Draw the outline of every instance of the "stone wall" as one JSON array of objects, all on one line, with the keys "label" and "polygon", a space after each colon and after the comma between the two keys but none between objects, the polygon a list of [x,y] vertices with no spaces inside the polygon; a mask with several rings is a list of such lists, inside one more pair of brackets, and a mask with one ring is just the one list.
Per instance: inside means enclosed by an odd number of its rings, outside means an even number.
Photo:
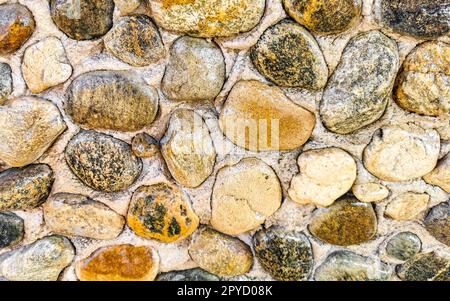
[{"label": "stone wall", "polygon": [[[324,6],[320,0],[114,0],[34,0],[0,1],[0,279],[11,280],[153,280],[196,279],[273,280],[449,280],[450,106],[450,2],[446,0],[333,0]],[[248,136],[234,137],[248,129]]]}]

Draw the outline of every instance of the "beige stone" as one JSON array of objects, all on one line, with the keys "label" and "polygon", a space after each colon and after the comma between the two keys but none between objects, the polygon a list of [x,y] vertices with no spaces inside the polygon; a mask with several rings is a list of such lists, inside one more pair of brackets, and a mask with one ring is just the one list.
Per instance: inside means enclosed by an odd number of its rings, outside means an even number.
[{"label": "beige stone", "polygon": [[430,195],[423,193],[419,193],[407,192],[396,197],[388,204],[385,211],[385,215],[393,219],[398,220],[412,220],[416,218],[420,213],[427,209],[427,206],[430,199]]},{"label": "beige stone", "polygon": [[438,186],[444,190],[448,193],[450,193],[450,154],[448,154],[441,160],[440,160],[436,168],[431,172],[423,177],[424,180],[429,184]]},{"label": "beige stone", "polygon": [[130,14],[131,13],[139,7],[141,3],[141,0],[114,0],[114,2],[117,8],[118,8],[122,15]]},{"label": "beige stone", "polygon": [[352,187],[352,191],[355,197],[359,200],[363,202],[367,202],[367,203],[380,201],[387,198],[389,195],[389,189],[386,187],[380,184],[376,183],[366,183],[362,184],[357,184]]},{"label": "beige stone", "polygon": [[356,179],[357,173],[356,161],[346,152],[338,148],[327,148],[308,151],[301,154],[298,159],[298,164],[300,169],[300,173],[292,179],[289,194],[292,200],[300,204],[313,204],[320,207],[326,207],[331,205],[340,197],[350,190]]}]

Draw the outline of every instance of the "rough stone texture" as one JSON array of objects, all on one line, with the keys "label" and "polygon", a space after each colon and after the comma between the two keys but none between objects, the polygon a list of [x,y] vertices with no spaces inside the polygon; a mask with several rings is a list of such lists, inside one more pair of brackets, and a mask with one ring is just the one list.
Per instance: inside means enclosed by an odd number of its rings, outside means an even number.
[{"label": "rough stone texture", "polygon": [[65,150],[65,158],[67,163],[74,174],[85,184],[93,189],[108,192],[116,192],[127,188],[134,183],[141,173],[142,169],[142,161],[133,155],[130,145],[121,140],[114,138],[111,136],[91,131],[81,131],[70,140]]},{"label": "rough stone texture", "polygon": [[399,55],[396,43],[386,36],[378,31],[370,31],[359,35],[351,39],[344,50],[340,63],[330,79],[324,92],[322,101],[320,105],[320,113],[322,121],[328,130],[341,134],[349,134],[375,122],[382,116],[386,108],[399,66]]},{"label": "rough stone texture", "polygon": [[0,249],[13,247],[22,241],[24,236],[24,220],[15,214],[14,213],[6,212],[4,213],[0,212]]},{"label": "rough stone texture", "polygon": [[413,124],[405,125],[391,126],[382,128],[376,131],[371,142],[364,151],[363,157],[365,166],[372,174],[385,181],[399,182],[406,181],[421,177],[432,171],[437,164],[440,147],[440,137],[437,131],[433,130],[424,129]]},{"label": "rough stone texture", "polygon": [[393,219],[406,221],[415,219],[418,215],[426,209],[430,199],[429,195],[425,193],[425,194],[411,192],[407,192],[396,197],[388,204],[385,210],[385,215]]},{"label": "rough stone texture", "polygon": [[53,171],[48,165],[42,164],[30,165],[23,168],[16,168],[8,169],[0,174],[0,211],[13,210],[20,210],[31,209],[39,206],[44,202],[45,202],[51,191],[55,179]]},{"label": "rough stone texture", "polygon": [[174,179],[183,186],[194,188],[199,186],[210,176],[213,171],[216,159],[216,152],[208,128],[201,116],[192,110],[179,109],[172,114],[169,122],[169,126],[164,137],[161,141],[161,152],[164,158],[168,168]]},{"label": "rough stone texture", "polygon": [[10,65],[3,63],[0,62],[0,105],[2,105],[5,100],[10,96],[13,90],[13,86],[12,71]]},{"label": "rough stone texture", "polygon": [[107,240],[116,238],[122,231],[125,223],[125,219],[107,206],[100,202],[92,200],[86,196],[66,193],[58,193],[51,196],[43,206],[44,212],[44,217],[46,224],[51,230],[54,233],[71,236],[79,236],[97,239]]},{"label": "rough stone texture", "polygon": [[177,271],[165,273],[160,274],[157,278],[156,280],[159,281],[215,281],[220,281],[220,278],[216,276],[201,269],[196,268],[198,269],[192,269],[181,271]]},{"label": "rough stone texture", "polygon": [[0,5],[0,19],[2,21],[0,25],[0,55],[10,54],[18,50],[30,37],[34,32],[36,24],[33,15],[27,7],[18,3],[6,3]]},{"label": "rough stone texture", "polygon": [[308,204],[312,204],[322,207],[326,207],[334,203],[334,201],[349,191],[356,179],[357,173],[356,161],[346,152],[337,148],[327,148],[307,151],[301,154],[298,159],[298,164],[301,172],[293,178],[288,192],[291,199],[296,202],[303,205]]},{"label": "rough stone texture", "polygon": [[[292,102],[279,88],[267,85],[257,81],[239,81],[232,89],[227,99],[220,115],[220,126],[225,136],[238,146],[254,151],[269,151],[280,150],[282,151],[293,150],[305,144],[310,137],[314,129],[316,120],[314,114],[300,106]],[[247,127],[249,134],[245,135]]]},{"label": "rough stone texture", "polygon": [[0,159],[4,161],[10,166],[19,167],[24,166],[33,162],[43,155],[60,134],[66,130],[66,126],[58,108],[49,101],[35,97],[25,96],[7,102],[4,106],[0,106],[0,142]]},{"label": "rough stone texture", "polygon": [[123,15],[129,14],[131,13],[138,8],[141,4],[141,0],[114,0],[114,2],[116,6]]},{"label": "rough stone texture", "polygon": [[159,269],[159,256],[153,248],[146,246],[136,246],[125,244],[123,245],[114,245],[101,248],[92,253],[89,257],[77,262],[76,267],[76,273],[79,279],[83,281],[151,281],[155,279]]},{"label": "rough stone texture", "polygon": [[255,158],[246,158],[235,165],[223,167],[217,174],[213,189],[211,201],[211,225],[221,232],[231,235],[237,235],[255,229],[261,224],[280,207],[282,198],[282,193],[279,179],[271,167],[260,160]]},{"label": "rough stone texture", "polygon": [[352,191],[355,197],[359,200],[363,202],[368,202],[366,203],[382,201],[388,197],[390,192],[388,188],[380,184],[376,183],[366,183],[362,184],[357,184],[352,187]]},{"label": "rough stone texture", "polygon": [[450,206],[449,202],[445,203],[442,203],[432,208],[429,212],[424,221],[426,228],[430,234],[434,236],[437,240],[446,245],[450,247]]},{"label": "rough stone texture", "polygon": [[392,237],[388,242],[386,246],[386,251],[388,255],[394,258],[399,260],[406,261],[420,252],[422,247],[422,243],[420,239],[416,234],[409,232],[401,232]]},{"label": "rough stone texture", "polygon": [[450,193],[450,153],[449,152],[443,159],[439,161],[437,167],[431,172],[425,175],[423,178],[429,184],[438,186],[444,190],[448,193]]},{"label": "rough stone texture", "polygon": [[159,97],[156,89],[148,85],[136,75],[130,72],[122,71],[95,71],[83,74],[76,78],[69,87],[65,109],[75,122],[88,129],[101,129],[123,131],[137,131],[151,124],[157,116]]},{"label": "rough stone texture", "polygon": [[200,37],[226,37],[249,31],[257,25],[264,13],[266,0],[237,0],[233,1],[211,0],[148,0],[154,17],[158,25],[168,30]]},{"label": "rough stone texture", "polygon": [[397,267],[397,273],[400,279],[407,281],[450,281],[450,260],[441,257],[432,252],[429,253],[419,254],[412,258],[402,265]]},{"label": "rough stone texture", "polygon": [[254,65],[263,76],[280,86],[289,87],[298,87],[310,90],[319,90],[323,88],[327,82],[328,72],[328,68],[321,50],[314,37],[302,27],[294,22],[290,21],[281,21],[281,22],[267,29],[260,38],[258,42],[251,50],[250,56]]},{"label": "rough stone texture", "polygon": [[180,101],[188,101],[192,102],[199,101],[210,101],[215,99],[220,92],[225,82],[225,63],[223,54],[221,50],[215,43],[203,39],[184,36],[175,41],[172,46],[170,52],[170,58],[163,78],[161,87],[163,92],[169,100]]},{"label": "rough stone texture", "polygon": [[141,133],[133,137],[131,147],[132,145],[132,150],[135,156],[142,158],[151,158],[155,156],[159,153],[158,143],[155,138],[145,133]]}]

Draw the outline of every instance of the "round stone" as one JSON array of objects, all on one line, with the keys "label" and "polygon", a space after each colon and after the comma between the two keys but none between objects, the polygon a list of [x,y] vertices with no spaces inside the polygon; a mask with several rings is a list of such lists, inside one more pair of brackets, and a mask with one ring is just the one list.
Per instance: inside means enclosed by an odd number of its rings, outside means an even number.
[{"label": "round stone", "polygon": [[144,15],[134,15],[120,18],[109,33],[104,38],[105,47],[115,56],[124,62],[133,66],[140,67],[149,65],[157,62],[165,56],[165,49],[157,28],[153,23],[150,18]]},{"label": "round stone", "polygon": [[444,244],[450,247],[450,202],[445,202],[447,203],[442,203],[432,208],[429,212],[424,221],[427,231],[432,235],[439,241]]},{"label": "round stone", "polygon": [[253,243],[256,257],[265,270],[271,274],[275,279],[285,281],[294,281],[307,280],[314,266],[314,261],[311,244],[306,236],[302,232],[286,230],[278,227],[271,227],[271,228],[257,232],[253,238]]},{"label": "round stone", "polygon": [[67,112],[77,124],[89,129],[98,129],[122,131],[137,131],[149,125],[153,122],[157,115],[159,98],[158,93],[155,88],[147,85],[143,80],[133,73],[125,71],[93,71],[81,75],[74,80],[70,86],[67,93],[67,101],[65,107]]},{"label": "round stone", "polygon": [[197,228],[199,224],[199,218],[192,209],[190,202],[186,195],[175,186],[164,183],[161,183],[150,186],[143,186],[139,188],[134,192],[131,200],[127,217],[128,225],[136,234],[147,239],[156,239],[162,242],[168,243],[182,240],[190,236]]},{"label": "round stone", "polygon": [[123,141],[108,135],[91,131],[81,131],[70,140],[65,150],[65,158],[67,163],[74,174],[86,185],[96,190],[108,192],[117,192],[128,188],[134,183],[141,173],[143,167],[141,159],[134,156],[129,145]]},{"label": "round stone", "polygon": [[399,260],[406,261],[420,252],[422,247],[422,243],[420,239],[416,234],[409,232],[402,232],[397,234],[389,240],[386,246],[386,251],[388,255],[394,258]]},{"label": "round stone", "polygon": [[421,44],[410,53],[403,64],[402,71],[398,78],[397,89],[395,94],[397,103],[405,110],[419,114],[430,116],[438,116],[450,113],[450,45],[442,42],[429,42]]},{"label": "round stone", "polygon": [[167,30],[200,37],[227,37],[236,35],[240,33],[247,32],[254,28],[259,22],[263,15],[265,10],[265,0],[235,0],[231,1],[215,0],[149,0],[153,18],[154,18],[157,24]]},{"label": "round stone", "polygon": [[195,281],[220,281],[220,278],[210,273],[198,268],[194,269],[192,269],[181,271],[177,271],[165,273],[159,275],[156,280],[159,281],[185,281],[183,282],[190,281],[188,282]]},{"label": "round stone", "polygon": [[444,190],[448,193],[450,193],[450,153],[449,152],[443,159],[439,161],[437,166],[434,170],[423,177],[424,180],[429,184],[438,186]]},{"label": "round stone", "polygon": [[189,254],[193,261],[201,268],[209,272],[219,276],[236,276],[245,274],[250,270],[253,264],[253,255],[249,246],[240,240],[236,238],[222,234],[207,227],[200,229],[194,234],[189,247]]},{"label": "round stone", "polygon": [[369,203],[373,202],[377,202],[385,199],[388,197],[390,192],[388,188],[383,185],[376,183],[365,183],[363,184],[357,184],[352,187],[352,191],[354,195],[359,201]]},{"label": "round stone", "polygon": [[385,210],[385,215],[393,219],[402,221],[413,220],[422,212],[426,210],[428,204],[430,199],[429,195],[425,193],[420,193],[408,192],[400,195],[393,199],[387,206]]},{"label": "round stone", "polygon": [[252,151],[288,151],[296,149],[305,144],[311,136],[316,123],[316,119],[314,114],[300,106],[295,104],[278,88],[274,86],[270,86],[257,81],[240,81],[234,85],[227,99],[221,112],[219,121],[221,129],[227,138],[237,145]]},{"label": "round stone", "polygon": [[134,155],[141,158],[151,158],[155,156],[159,153],[158,141],[156,139],[149,135],[145,133],[141,133],[133,137],[131,144]]},{"label": "round stone", "polygon": [[286,11],[293,19],[315,33],[323,35],[335,34],[343,32],[350,28],[359,18],[361,14],[362,2],[361,0],[331,0],[327,1],[319,0],[283,0],[283,4]]},{"label": "round stone", "polygon": [[35,21],[33,15],[27,7],[18,3],[0,4],[0,55],[10,54],[16,51],[28,40],[35,30]]},{"label": "round stone", "polygon": [[8,212],[3,212],[5,213],[0,212],[0,249],[13,247],[22,241],[24,236],[24,220],[15,214]]},{"label": "round stone", "polygon": [[211,225],[221,232],[231,235],[237,235],[255,229],[264,222],[266,218],[272,215],[281,206],[282,196],[281,186],[277,176],[271,167],[259,159],[253,158],[245,158],[235,165],[224,167],[218,171],[213,189],[211,201]]},{"label": "round stone", "polygon": [[36,208],[46,201],[51,191],[55,179],[53,171],[48,165],[42,164],[32,165],[22,168],[16,168],[8,169],[0,174],[0,211],[13,210],[22,210]]},{"label": "round stone", "polygon": [[153,281],[158,273],[159,267],[159,257],[156,251],[152,248],[148,246],[135,246],[127,244],[115,245],[103,247],[96,250],[88,257],[78,262],[75,268],[79,280],[84,281]]},{"label": "round stone", "polygon": [[168,99],[176,101],[211,101],[215,99],[220,92],[225,82],[225,63],[223,54],[220,48],[214,42],[203,39],[184,36],[175,41],[172,46],[170,52],[170,57],[162,82],[162,90]]},{"label": "round stone", "polygon": [[402,265],[397,266],[397,274],[401,280],[406,281],[450,281],[450,260],[444,258],[437,255],[433,252],[428,253],[422,253],[418,254],[410,259]]},{"label": "round stone", "polygon": [[8,64],[0,62],[0,105],[2,105],[5,100],[9,97],[13,90],[13,85],[12,72],[11,68]]},{"label": "round stone", "polygon": [[114,1],[112,0],[98,0],[94,1],[88,0],[79,0],[75,1],[71,0],[50,0],[50,11],[53,21],[59,29],[65,33],[69,38],[77,40],[89,40],[99,38],[106,34],[110,30],[113,25]]},{"label": "round stone", "polygon": [[330,79],[324,92],[320,107],[320,113],[322,121],[327,129],[338,134],[349,134],[375,122],[384,114],[395,80],[399,66],[399,55],[396,42],[378,31],[370,31],[358,35],[351,39],[344,50],[341,60],[335,71]]},{"label": "round stone", "polygon": [[288,192],[291,199],[296,202],[303,205],[312,204],[322,207],[326,207],[332,204],[351,189],[357,175],[357,168],[355,160],[346,152],[338,148],[326,148],[304,152],[298,157],[298,162],[300,173],[293,178]]},{"label": "round stone", "polygon": [[424,129],[413,124],[406,124],[398,126],[392,126],[381,128],[375,132],[371,142],[364,151],[363,156],[364,165],[370,173],[385,181],[398,182],[406,181],[421,177],[432,171],[435,167],[437,163],[440,151],[440,137],[437,131],[430,129]]},{"label": "round stone", "polygon": [[311,234],[325,242],[334,245],[345,246],[361,244],[369,241],[374,238],[377,232],[377,218],[374,210],[371,204],[358,202],[355,198],[345,197],[326,209],[319,209],[314,213],[312,221],[308,228]]},{"label": "round stone", "polygon": [[102,203],[93,200],[85,196],[81,195],[65,193],[58,193],[51,196],[43,206],[46,225],[50,228],[53,233],[72,236],[80,236],[89,238],[106,240],[115,238],[122,232],[126,219]]},{"label": "round stone", "polygon": [[260,38],[256,45],[251,50],[250,57],[254,65],[263,76],[280,86],[287,87],[297,87],[312,90],[320,90],[325,86],[328,76],[328,68],[321,50],[317,42],[311,34],[301,26],[291,21],[282,21],[267,29]]}]

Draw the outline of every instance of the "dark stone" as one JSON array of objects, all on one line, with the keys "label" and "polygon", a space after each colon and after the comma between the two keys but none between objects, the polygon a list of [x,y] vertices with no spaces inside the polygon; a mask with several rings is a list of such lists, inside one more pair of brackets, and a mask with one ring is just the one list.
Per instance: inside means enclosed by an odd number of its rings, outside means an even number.
[{"label": "dark stone", "polygon": [[432,208],[429,212],[424,221],[426,228],[430,234],[434,236],[437,240],[446,245],[450,247],[450,202],[445,202],[447,203],[442,203]]},{"label": "dark stone", "polygon": [[24,232],[24,220],[15,214],[7,212],[3,213],[0,212],[0,249],[2,248],[11,247],[16,245],[23,240]]},{"label": "dark stone", "polygon": [[12,72],[11,68],[8,64],[0,62],[0,105],[2,104],[5,99],[7,99],[12,92],[13,90],[13,85]]},{"label": "dark stone", "polygon": [[17,3],[13,3],[9,4],[0,4],[0,55],[11,54],[17,50],[28,40],[35,30],[35,21],[33,16],[29,9],[25,6]]},{"label": "dark stone", "polygon": [[170,272],[161,274],[157,277],[156,281],[220,281],[220,278],[210,273],[198,268],[194,269],[191,269],[187,270]]},{"label": "dark stone", "polygon": [[145,133],[140,133],[133,137],[133,138],[131,143],[133,152],[137,157],[145,158],[149,158],[153,157],[159,153],[158,141],[156,139],[149,135]]},{"label": "dark stone", "polygon": [[401,265],[397,266],[397,274],[399,278],[405,281],[450,281],[450,260],[437,256],[434,252],[430,252],[432,253],[419,254],[409,260]]},{"label": "dark stone", "polygon": [[404,261],[414,256],[421,251],[422,244],[420,239],[416,234],[409,232],[402,232],[397,234],[389,240],[386,246],[386,251],[388,255],[396,259]]}]

